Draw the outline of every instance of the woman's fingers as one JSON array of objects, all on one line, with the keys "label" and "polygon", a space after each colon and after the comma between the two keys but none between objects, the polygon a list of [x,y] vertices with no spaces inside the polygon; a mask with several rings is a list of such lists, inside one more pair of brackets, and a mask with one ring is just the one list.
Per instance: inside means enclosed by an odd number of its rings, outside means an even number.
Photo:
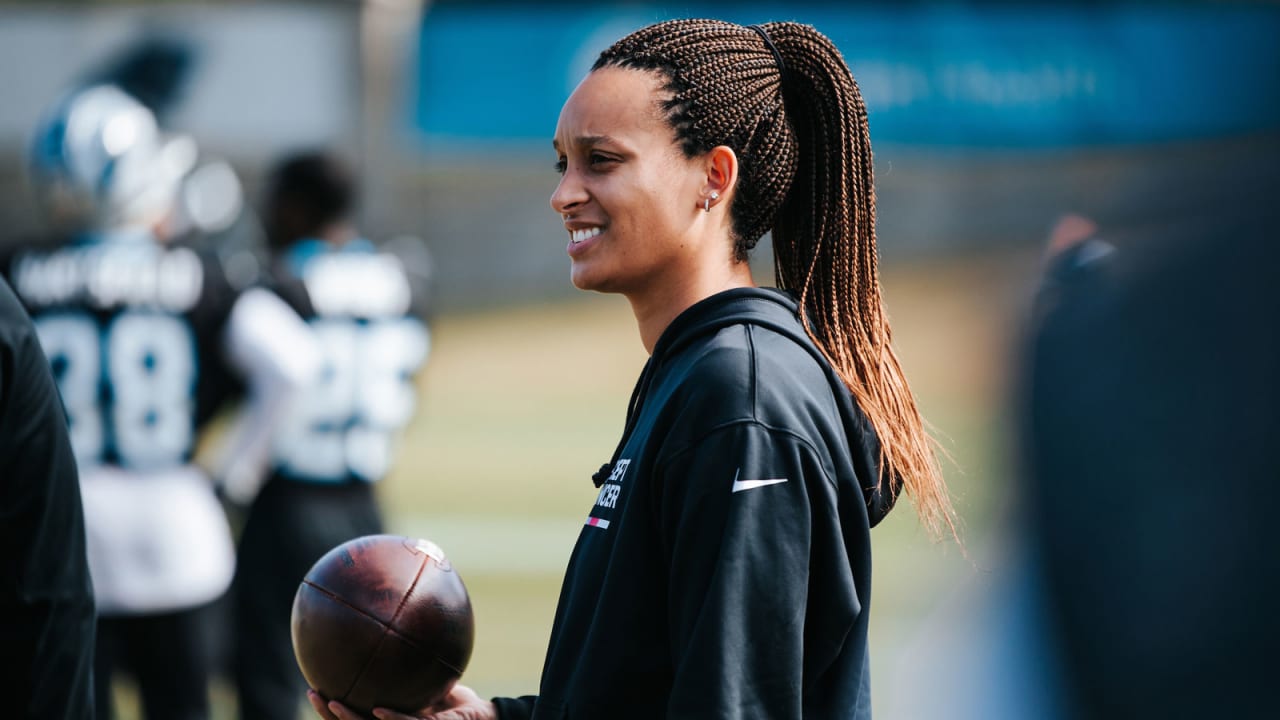
[{"label": "woman's fingers", "polygon": [[337,720],[366,720],[365,718],[341,703],[336,701],[329,701],[328,706],[329,710],[333,713]]},{"label": "woman's fingers", "polygon": [[307,694],[307,698],[309,702],[318,715],[325,720],[339,720],[339,718],[330,711],[327,705],[327,700],[314,690],[308,689]]},{"label": "woman's fingers", "polygon": [[[365,720],[365,718],[339,702],[328,700],[310,688],[307,693],[307,699],[319,716],[325,720]],[[416,720],[412,717],[407,720]]]},{"label": "woman's fingers", "polygon": [[[491,703],[480,698],[474,691],[464,686],[457,686],[446,698],[425,711],[423,716],[405,714],[384,708],[376,708],[372,713],[379,720],[496,720],[496,710]],[[338,701],[329,701],[314,690],[308,690],[307,695],[308,701],[323,720],[366,720]]]}]

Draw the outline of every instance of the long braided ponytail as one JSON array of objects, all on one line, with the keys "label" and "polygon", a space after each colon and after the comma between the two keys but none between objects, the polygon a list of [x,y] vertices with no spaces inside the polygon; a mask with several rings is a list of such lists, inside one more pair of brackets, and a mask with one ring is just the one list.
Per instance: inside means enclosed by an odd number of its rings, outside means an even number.
[{"label": "long braided ponytail", "polygon": [[946,527],[955,535],[954,514],[934,450],[893,348],[879,283],[875,227],[875,193],[866,108],[851,71],[830,40],[810,26],[787,22],[745,27],[717,20],[690,19],[656,23],[627,36],[602,53],[592,69],[609,66],[655,71],[665,78],[664,112],[686,157],[695,157],[723,144],[736,151],[741,173],[730,213],[735,254],[742,261],[764,233],[772,229],[777,285],[798,295],[804,326],[848,387],[880,437],[882,474],[886,472],[893,491],[904,488],[913,498],[922,521],[936,537]]}]

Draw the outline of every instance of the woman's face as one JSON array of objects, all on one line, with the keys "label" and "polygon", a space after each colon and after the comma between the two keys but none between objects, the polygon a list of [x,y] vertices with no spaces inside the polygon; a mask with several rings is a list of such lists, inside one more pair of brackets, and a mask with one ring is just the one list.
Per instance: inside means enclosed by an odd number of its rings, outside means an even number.
[{"label": "woman's face", "polygon": [[563,105],[554,140],[561,180],[551,198],[552,208],[561,215],[570,238],[567,251],[571,259],[571,280],[577,288],[634,295],[673,290],[695,262],[699,245],[692,237],[707,177],[701,161],[686,158],[675,143],[673,131],[660,116],[659,101],[665,96],[658,74],[631,69],[601,68],[588,75]]}]

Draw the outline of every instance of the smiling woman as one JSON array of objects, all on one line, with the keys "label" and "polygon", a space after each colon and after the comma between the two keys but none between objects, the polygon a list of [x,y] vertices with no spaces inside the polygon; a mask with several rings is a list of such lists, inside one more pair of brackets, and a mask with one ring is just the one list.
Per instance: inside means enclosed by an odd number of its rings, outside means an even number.
[{"label": "smiling woman", "polygon": [[[483,699],[464,686],[427,714],[437,720],[589,718],[869,718],[870,529],[890,511],[901,489],[913,495],[922,518],[935,533],[952,524],[952,513],[932,449],[890,342],[878,281],[872,166],[865,107],[849,69],[831,41],[810,27],[787,22],[746,27],[713,20],[680,20],[645,27],[606,50],[563,107],[553,140],[561,180],[550,201],[567,230],[572,282],[580,289],[622,294],[630,303],[649,359],[635,387],[618,448],[592,480],[600,492],[585,518],[565,577],[537,697]],[[778,289],[755,288],[746,260],[760,236],[773,230]],[[313,694],[312,703],[325,718],[355,718],[347,709]]]},{"label": "smiling woman", "polygon": [[[739,170],[735,151],[724,146],[690,158],[675,143],[661,106],[665,82],[660,73],[604,66],[589,74],[569,99],[562,112],[554,143],[560,158],[556,164],[563,177],[550,201],[570,233],[571,278],[576,288],[624,294],[634,307],[645,347],[651,352],[659,334],[679,312],[701,299],[730,288],[751,285],[749,266],[732,258],[729,215],[722,208],[730,202]],[[716,213],[712,213],[712,194],[716,194]]]}]

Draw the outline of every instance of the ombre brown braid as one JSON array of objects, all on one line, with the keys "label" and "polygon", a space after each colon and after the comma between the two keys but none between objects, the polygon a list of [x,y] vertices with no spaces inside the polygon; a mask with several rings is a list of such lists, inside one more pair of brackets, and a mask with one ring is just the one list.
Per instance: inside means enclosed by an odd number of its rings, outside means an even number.
[{"label": "ombre brown braid", "polygon": [[921,519],[936,537],[946,528],[956,535],[954,515],[934,449],[894,351],[878,278],[873,170],[866,109],[853,75],[835,46],[814,28],[796,23],[768,23],[758,27],[765,32],[717,20],[690,19],[653,24],[624,38],[602,53],[592,69],[609,66],[654,71],[665,77],[663,110],[685,155],[692,158],[724,144],[739,157],[740,174],[730,211],[735,255],[742,262],[764,233],[772,229],[778,286],[798,294],[806,329],[841,376],[877,432],[882,450],[881,467],[895,493],[902,487],[913,497]]}]

